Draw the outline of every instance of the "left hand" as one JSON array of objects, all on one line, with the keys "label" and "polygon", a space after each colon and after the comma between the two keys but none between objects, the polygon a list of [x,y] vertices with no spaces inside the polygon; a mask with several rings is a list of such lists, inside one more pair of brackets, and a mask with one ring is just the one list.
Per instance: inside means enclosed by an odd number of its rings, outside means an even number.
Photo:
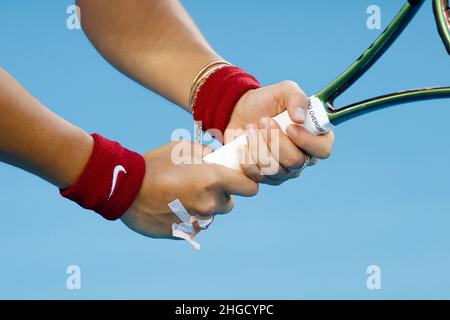
[{"label": "left hand", "polygon": [[[247,136],[248,145],[243,148],[241,158],[241,166],[244,172],[255,181],[273,185],[278,185],[301,174],[297,170],[302,167],[305,162],[305,151],[311,158],[311,164],[315,164],[318,159],[324,159],[330,156],[334,140],[334,133],[330,132],[320,136],[315,136],[302,127],[305,117],[308,98],[295,82],[289,81],[284,81],[277,84],[249,91],[241,97],[235,107],[225,134],[224,141],[228,142],[237,137],[236,132],[244,130]],[[292,120],[298,124],[289,126],[286,135],[281,131],[278,124],[271,118],[287,110]]]}]

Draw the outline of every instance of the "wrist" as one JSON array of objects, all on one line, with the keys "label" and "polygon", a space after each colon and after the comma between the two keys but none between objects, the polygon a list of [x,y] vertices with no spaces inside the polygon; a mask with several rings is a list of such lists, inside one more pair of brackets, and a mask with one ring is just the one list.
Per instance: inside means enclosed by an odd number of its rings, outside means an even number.
[{"label": "wrist", "polygon": [[67,168],[61,168],[58,181],[59,179],[58,188],[64,189],[75,183],[75,182],[81,174],[86,166],[92,153],[94,146],[94,140],[92,136],[82,131],[82,133],[77,135],[77,136],[64,146],[65,150],[64,163]]},{"label": "wrist", "polygon": [[205,83],[212,74],[222,68],[227,66],[231,66],[231,64],[223,60],[216,60],[211,62],[206,65],[198,72],[193,81],[190,89],[189,98],[189,108],[192,113],[194,113],[194,107],[196,103],[198,94],[200,90]]},{"label": "wrist", "polygon": [[252,121],[246,116],[249,112],[245,109],[248,108],[248,99],[256,89],[251,89],[243,94],[236,104],[230,118],[230,120],[226,128],[226,130],[230,129],[235,130],[244,129],[246,125],[248,125]]},{"label": "wrist", "polygon": [[131,205],[140,190],[146,169],[145,160],[141,155],[125,148],[118,143],[104,138],[97,134],[93,134],[94,146],[88,161],[81,173],[74,183],[68,188],[60,190],[61,195],[77,203],[83,208],[95,211],[101,215],[106,219],[113,220],[120,218]]},{"label": "wrist", "polygon": [[259,83],[255,78],[238,67],[232,66],[222,66],[210,74],[208,76],[198,90],[193,104],[194,118],[204,131],[207,131],[221,141],[225,130],[229,124],[235,107],[240,99],[249,91],[260,87]]}]

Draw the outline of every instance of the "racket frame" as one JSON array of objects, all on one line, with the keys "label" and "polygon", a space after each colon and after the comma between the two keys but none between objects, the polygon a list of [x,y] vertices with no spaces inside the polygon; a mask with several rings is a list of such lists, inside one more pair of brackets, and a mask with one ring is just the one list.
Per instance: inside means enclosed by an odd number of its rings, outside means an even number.
[{"label": "racket frame", "polygon": [[327,112],[330,122],[334,125],[338,124],[358,116],[384,108],[409,102],[416,101],[450,97],[450,87],[440,87],[416,89],[392,93],[376,97],[349,105],[338,109],[334,107],[334,100],[354,83],[382,56],[408,25],[423,4],[425,0],[409,0],[401,9],[384,31],[360,57],[348,68],[331,83],[315,95],[323,104]]},{"label": "racket frame", "polygon": [[441,37],[449,55],[450,55],[450,13],[449,0],[433,0],[433,8],[438,30]]}]

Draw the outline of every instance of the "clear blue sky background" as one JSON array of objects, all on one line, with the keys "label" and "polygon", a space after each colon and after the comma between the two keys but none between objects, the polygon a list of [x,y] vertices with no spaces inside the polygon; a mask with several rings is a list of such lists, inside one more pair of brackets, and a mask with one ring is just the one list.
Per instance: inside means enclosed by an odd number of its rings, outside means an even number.
[{"label": "clear blue sky background", "polygon": [[[109,223],[59,196],[57,189],[43,181],[17,169],[0,164],[0,298],[59,298],[66,299],[113,298],[190,299],[211,298],[450,298],[450,235],[449,100],[413,104],[364,117],[337,128],[335,150],[331,158],[306,171],[302,178],[279,187],[263,187],[257,197],[248,199],[238,198],[232,214],[218,218],[212,228],[198,237],[204,248],[198,253],[185,242],[148,239],[133,233],[119,222]],[[68,0],[22,1],[2,0],[0,6],[0,64],[54,111],[90,132],[98,132],[142,153],[168,142],[173,129],[192,128],[190,116],[160,97],[134,83],[107,64],[93,48],[80,30],[70,31],[66,26]],[[381,5],[383,28],[404,2],[383,0],[321,1],[234,1],[183,1],[216,50],[230,61],[245,68],[266,84],[288,79],[296,80],[310,95],[320,89],[347,67],[381,32],[366,29],[366,9],[371,3]],[[430,1],[426,2],[416,19],[388,54],[356,85],[337,102],[343,104],[389,91],[433,85],[450,85],[450,61],[436,33]],[[79,265],[82,271],[82,290],[68,291],[65,286],[66,266]],[[366,289],[366,268],[373,263],[381,267],[382,290]]]}]

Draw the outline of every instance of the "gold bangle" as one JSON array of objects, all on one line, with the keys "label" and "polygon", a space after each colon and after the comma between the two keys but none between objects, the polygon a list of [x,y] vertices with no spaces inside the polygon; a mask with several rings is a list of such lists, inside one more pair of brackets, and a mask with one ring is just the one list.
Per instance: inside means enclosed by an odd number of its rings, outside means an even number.
[{"label": "gold bangle", "polygon": [[195,112],[193,108],[195,103],[197,94],[200,88],[209,76],[216,71],[223,67],[232,65],[230,63],[223,60],[218,60],[220,61],[215,61],[210,63],[201,69],[194,79],[190,89],[189,102],[189,106],[191,113]]},{"label": "gold bangle", "polygon": [[220,64],[222,65],[217,65],[212,68],[211,68],[201,76],[195,84],[193,84],[192,91],[190,97],[190,108],[192,109],[192,113],[194,110],[194,106],[196,101],[197,95],[200,90],[200,89],[209,77],[212,74],[218,70],[226,66],[228,66],[228,64]]},{"label": "gold bangle", "polygon": [[205,83],[210,76],[217,71],[222,68],[228,66],[228,65],[223,64],[225,65],[216,66],[215,68],[211,69],[200,78],[193,88],[192,97],[191,95],[190,104],[190,109],[192,110],[192,114],[194,114],[194,106],[195,106],[198,94]]},{"label": "gold bangle", "polygon": [[197,74],[192,83],[193,84],[195,84],[197,81],[206,70],[213,66],[218,64],[227,63],[226,61],[222,60],[218,60],[210,63],[203,67]]}]

